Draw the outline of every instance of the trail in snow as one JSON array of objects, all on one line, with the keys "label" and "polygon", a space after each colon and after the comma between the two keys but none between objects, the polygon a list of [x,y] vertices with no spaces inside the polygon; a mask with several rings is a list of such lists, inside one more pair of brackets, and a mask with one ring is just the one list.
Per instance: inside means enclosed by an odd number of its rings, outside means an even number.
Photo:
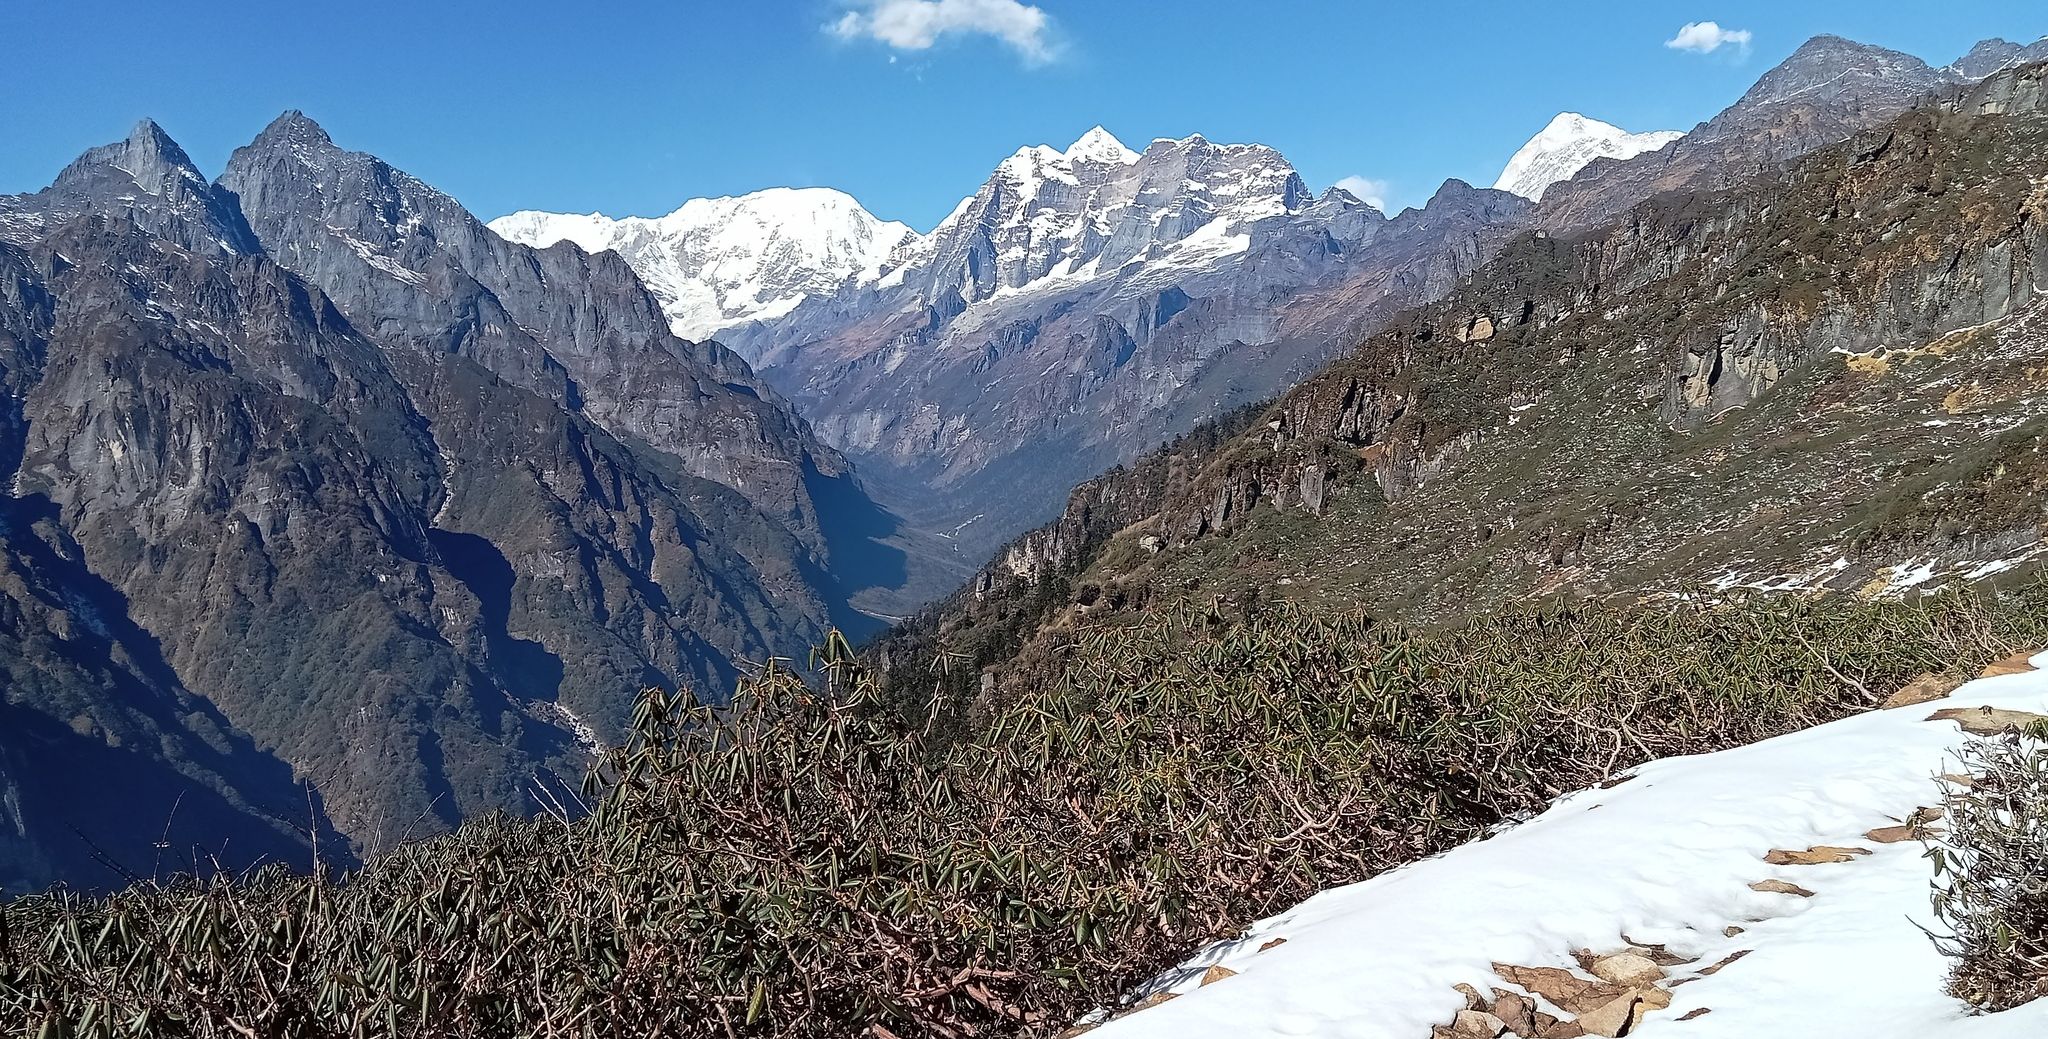
[{"label": "trail in snow", "polygon": [[[1949,965],[1918,927],[1935,925],[1930,906],[1930,868],[1917,841],[1881,845],[1865,835],[1940,802],[1939,774],[1955,771],[1952,752],[1969,738],[1953,723],[1926,720],[1938,709],[1988,706],[2048,714],[2048,675],[2037,672],[1976,680],[1935,703],[1871,713],[1723,753],[1649,763],[1620,785],[1568,795],[1542,815],[1512,830],[1366,882],[1326,892],[1255,927],[1244,939],[1203,953],[1170,980],[1179,997],[1111,1022],[1092,1034],[1107,1039],[1252,1039],[1287,1036],[1425,1039],[1466,1005],[1454,985],[1509,989],[1491,965],[1573,967],[1572,950],[1615,951],[1625,943],[1662,944],[1694,964],[1670,967],[1672,1005],[1650,1014],[1632,1035],[1654,1039],[1753,1039],[1764,1036],[1942,1039],[2002,1039],[2048,1035],[2048,999],[1997,1015],[1975,1017],[1943,991]],[[1767,852],[1823,845],[1870,849],[1870,855],[1827,865],[1768,865]],[[1773,877],[1811,890],[1815,897],[1758,892],[1750,885]],[[1204,987],[1199,976],[1212,963],[1240,972]],[[1703,978],[1698,971],[1745,949],[1748,954]]]}]

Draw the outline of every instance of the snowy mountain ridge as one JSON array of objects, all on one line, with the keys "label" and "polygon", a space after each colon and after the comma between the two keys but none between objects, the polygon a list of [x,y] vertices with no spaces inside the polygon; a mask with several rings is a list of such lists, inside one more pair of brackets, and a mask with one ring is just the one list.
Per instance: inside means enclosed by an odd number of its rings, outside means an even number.
[{"label": "snowy mountain ridge", "polygon": [[1052,283],[1069,283],[1112,275],[1135,261],[1193,270],[1248,247],[1251,225],[1299,211],[1312,200],[1304,181],[1276,150],[1257,144],[1213,144],[1199,134],[1180,139],[1160,138],[1137,153],[1098,125],[1063,151],[1044,145],[1022,148],[1001,162],[977,193],[963,200],[930,234],[908,241],[889,262],[881,287],[909,286],[923,305],[946,304],[955,298],[967,306]]},{"label": "snowy mountain ridge", "polygon": [[782,316],[813,294],[829,294],[846,281],[872,281],[892,252],[915,235],[908,225],[876,218],[849,195],[830,188],[773,188],[740,196],[690,200],[665,217],[613,219],[597,213],[587,215],[521,211],[490,221],[491,229],[510,241],[541,248],[569,240],[591,253],[612,250],[628,261],[660,300],[677,336],[700,341],[733,324]]},{"label": "snowy mountain ridge", "polygon": [[1099,125],[1086,133],[1062,154],[1069,162],[1094,161],[1126,166],[1138,161],[1140,154],[1131,150],[1105,128]]},{"label": "snowy mountain ridge", "polygon": [[1979,43],[1962,58],[1948,67],[1949,71],[1969,81],[1979,81],[2003,71],[2033,62],[2048,59],[2048,36],[2024,46],[2004,39],[1988,39]]},{"label": "snowy mountain ridge", "polygon": [[1624,161],[1642,153],[1656,151],[1685,135],[1677,131],[1629,132],[1611,124],[1571,112],[1561,113],[1514,154],[1493,186],[1538,202],[1551,185],[1568,180],[1599,157]]},{"label": "snowy mountain ridge", "polygon": [[1248,247],[1250,225],[1301,210],[1311,199],[1305,184],[1280,154],[1262,145],[1211,143],[1199,134],[1181,139],[1157,138],[1139,153],[1098,125],[1062,150],[1044,144],[1021,148],[1000,163],[980,190],[966,198],[928,235],[872,215],[851,196],[829,188],[775,188],[736,197],[689,200],[670,215],[650,218],[521,211],[489,221],[490,228],[510,241],[543,248],[566,239],[591,252],[614,250],[631,264],[663,304],[678,335],[698,341],[738,325],[782,319],[807,300],[867,289],[910,289],[920,305],[944,302],[956,293],[963,304],[1109,275],[1136,261],[1196,270]]}]

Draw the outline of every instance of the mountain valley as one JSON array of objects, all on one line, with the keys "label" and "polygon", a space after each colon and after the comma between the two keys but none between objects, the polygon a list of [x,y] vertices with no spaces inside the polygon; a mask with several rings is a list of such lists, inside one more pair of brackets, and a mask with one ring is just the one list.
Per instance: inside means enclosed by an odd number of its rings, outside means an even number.
[{"label": "mountain valley", "polygon": [[[81,155],[39,191],[0,198],[0,889],[53,894],[0,902],[0,1014],[103,1000],[145,1035],[160,1007],[215,1001],[165,1035],[318,1035],[348,1007],[360,1035],[513,1033],[537,1018],[686,1035],[871,1035],[1078,1034],[1203,987],[1170,970],[1317,891],[1457,852],[1662,756],[1717,753],[1857,715],[1918,688],[1927,703],[2041,642],[2048,516],[2048,44],[1985,40],[1950,65],[1821,35],[1692,129],[1637,132],[1565,111],[1517,148],[1487,188],[1457,178],[1391,215],[1342,187],[1315,188],[1276,148],[1191,135],[1130,146],[1099,125],[1068,145],[1018,148],[928,232],[882,218],[833,188],[772,188],[632,218],[522,210],[485,222],[449,194],[287,110],[207,173],[153,120]],[[102,974],[101,954],[173,968]]]},{"label": "mountain valley", "polygon": [[[154,123],[78,159],[41,193],[0,198],[0,259],[7,264],[9,548],[17,578],[7,637],[66,664],[8,703],[142,768],[172,768],[273,842],[261,852],[306,860],[321,838],[340,859],[498,808],[528,814],[566,795],[594,748],[616,741],[638,688],[722,690],[752,661],[801,657],[833,627],[861,637],[974,579],[950,603],[1089,569],[1147,529],[1167,551],[1144,569],[1235,595],[1236,583],[1427,612],[1454,598],[1643,587],[1637,567],[1667,587],[1865,583],[1928,566],[1996,569],[2032,557],[2023,523],[1954,549],[1930,542],[1862,564],[1808,529],[1872,484],[1804,475],[1709,471],[1766,427],[1815,442],[1900,436],[1893,463],[1857,475],[1880,486],[1939,462],[1960,473],[2008,461],[2021,441],[1979,442],[2028,398],[1994,395],[1905,425],[1875,405],[1893,390],[1798,375],[1810,346],[1872,321],[1865,302],[1788,334],[1781,303],[1685,324],[1718,331],[1684,355],[1551,342],[1597,305],[1540,300],[1529,289],[1576,269],[1640,302],[1665,269],[1717,254],[1654,205],[1599,260],[1565,251],[1563,236],[1674,188],[1723,190],[2039,52],[1990,40],[1951,68],[1824,36],[1763,77],[1738,104],[1686,134],[1631,134],[1567,113],[1528,142],[1491,190],[1450,181],[1425,205],[1390,217],[1337,187],[1316,194],[1275,150],[1190,137],[1131,149],[1099,126],[1066,148],[1022,148],[929,234],[877,219],[844,194],[813,188],[690,203],[656,220],[517,214],[484,225],[448,196],[286,112],[208,179]],[[2033,298],[2015,281],[1994,324],[1949,348],[1926,317],[1903,348],[1875,325],[1852,347],[1854,365],[1935,386],[1994,383]],[[1534,507],[1617,457],[1586,449],[1584,429],[1618,421],[1596,439],[1630,446],[1641,486]],[[1300,505],[1317,518],[1264,567],[1220,547]],[[1808,501],[1775,513],[1780,542],[1728,523],[1677,523],[1729,499]],[[131,845],[57,867],[44,836],[25,843],[27,878],[134,868],[146,850]],[[1467,381],[1491,371],[1448,415],[1424,420],[1403,380]],[[44,832],[52,819],[15,763],[17,833]],[[98,646],[154,707],[109,701]],[[1590,412],[1615,387],[1639,387],[1655,410]],[[1771,390],[1782,378],[1835,402],[1821,413]],[[1586,360],[1562,383],[1537,360],[1555,349]],[[1655,545],[1689,544],[1701,564],[1675,568]],[[1278,396],[1277,432],[1244,426]],[[212,735],[185,751],[182,716]],[[1137,460],[1195,430],[1163,463]],[[1346,545],[1400,546],[1378,563]],[[1636,320],[1607,303],[1603,330]],[[1629,500],[1665,512],[1615,514]]]}]

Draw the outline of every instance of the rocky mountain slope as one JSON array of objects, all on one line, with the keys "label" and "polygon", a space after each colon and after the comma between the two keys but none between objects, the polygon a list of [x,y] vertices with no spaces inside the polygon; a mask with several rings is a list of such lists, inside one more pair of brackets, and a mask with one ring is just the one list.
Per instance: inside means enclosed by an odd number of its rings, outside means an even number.
[{"label": "rocky mountain slope", "polygon": [[2043,437],[2048,437],[2048,300],[2039,289],[2048,264],[2048,66],[2034,65],[1945,90],[1903,117],[1736,189],[1659,196],[1587,236],[1526,233],[1443,301],[1412,311],[1268,408],[1082,487],[1059,522],[1018,539],[961,595],[884,644],[888,653],[947,645],[995,665],[1100,613],[1274,595],[1410,618],[1454,618],[1507,601],[1554,596],[1697,596],[1760,590],[1897,596],[1989,579],[2030,567],[2045,553]]},{"label": "rocky mountain slope", "polygon": [[702,341],[735,324],[779,318],[811,296],[830,294],[846,281],[870,284],[895,249],[915,234],[906,224],[879,220],[842,192],[821,188],[774,188],[735,198],[693,199],[664,217],[612,219],[599,214],[581,215],[523,211],[489,221],[491,229],[512,242],[543,248],[567,239],[590,253],[611,250],[626,259],[661,300],[677,337]]},{"label": "rocky mountain slope", "polygon": [[[0,887],[18,893],[62,876],[90,885],[198,867],[232,834],[234,855],[309,864],[315,835],[333,836],[318,802],[296,784],[290,768],[229,725],[214,706],[185,688],[166,663],[159,642],[127,618],[122,594],[85,566],[83,550],[47,499],[11,494],[0,501],[0,732]],[[16,401],[45,362],[44,347],[59,304],[16,250],[0,244],[0,396]],[[0,409],[0,468],[18,474],[26,437],[17,407]]]},{"label": "rocky mountain slope", "polygon": [[470,358],[509,382],[569,407],[619,436],[636,439],[679,461],[690,473],[734,487],[757,503],[815,528],[815,511],[803,482],[813,471],[828,478],[844,473],[843,462],[823,448],[741,361],[716,345],[674,340],[646,288],[617,254],[528,248],[507,243],[443,194],[371,156],[338,149],[318,126],[298,113],[287,113],[230,158],[220,184],[239,198],[265,251],[332,295],[357,324],[428,354],[451,353]]},{"label": "rocky mountain slope", "polygon": [[1677,131],[1656,131],[1632,134],[1615,126],[1574,113],[1562,113],[1513,155],[1493,187],[1539,202],[1548,186],[1571,178],[1599,157],[1623,162],[1645,152],[1655,151],[1685,135]]},{"label": "rocky mountain slope", "polygon": [[[369,156],[340,150],[310,120],[291,112],[238,152],[215,184],[149,122],[123,143],[87,153],[43,193],[0,199],[0,387],[6,581],[0,630],[37,681],[8,684],[5,708],[22,721],[0,734],[0,771],[23,792],[9,879],[77,876],[79,832],[121,831],[132,841],[108,854],[130,870],[168,819],[198,827],[239,814],[248,825],[217,828],[235,862],[296,847],[327,820],[365,851],[490,810],[532,811],[582,773],[591,746],[616,739],[640,687],[728,689],[738,661],[802,653],[833,622],[855,625],[844,577],[892,558],[865,538],[888,521],[862,495],[843,462],[728,350],[676,340],[653,298],[618,256],[510,245],[435,190]],[[146,797],[124,785],[44,811],[53,793],[32,770],[62,742],[97,746],[111,776],[164,778]],[[160,793],[186,807],[139,827]]]}]

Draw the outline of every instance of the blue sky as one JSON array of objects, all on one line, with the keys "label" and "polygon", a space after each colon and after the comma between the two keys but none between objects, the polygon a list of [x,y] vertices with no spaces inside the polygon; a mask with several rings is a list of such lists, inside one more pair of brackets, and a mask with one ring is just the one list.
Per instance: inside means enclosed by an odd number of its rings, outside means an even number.
[{"label": "blue sky", "polygon": [[[1131,144],[1198,131],[1217,141],[1260,141],[1282,150],[1316,190],[1349,176],[1380,182],[1393,205],[1420,204],[1446,176],[1488,184],[1514,149],[1559,110],[1571,109],[1636,130],[1689,127],[1719,110],[1808,36],[1827,31],[1947,63],[1983,36],[2029,41],[2048,33],[2048,7],[2035,0],[1684,2],[1437,2],[1018,0],[795,0],[560,3],[556,0],[144,3],[131,0],[14,0],[0,20],[0,193],[38,189],[85,147],[119,138],[138,117],[156,117],[209,174],[283,108],[305,109],[345,146],[374,152],[452,193],[486,219],[517,208],[658,214],[695,195],[735,194],[768,186],[822,184],[848,190],[879,215],[927,229],[1021,144],[1065,144],[1099,122]],[[1711,21],[1738,37],[1709,52],[1667,46],[1687,24]]]}]

